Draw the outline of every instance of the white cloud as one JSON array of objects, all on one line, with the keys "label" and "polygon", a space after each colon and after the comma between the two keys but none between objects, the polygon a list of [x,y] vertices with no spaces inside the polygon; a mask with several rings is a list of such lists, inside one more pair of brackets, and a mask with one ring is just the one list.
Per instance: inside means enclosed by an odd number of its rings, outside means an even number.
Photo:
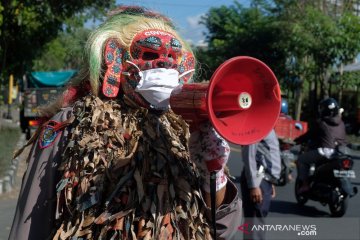
[{"label": "white cloud", "polygon": [[195,16],[190,16],[186,18],[188,24],[191,29],[198,28],[201,26],[199,23],[201,19],[201,17],[205,14],[199,14]]},{"label": "white cloud", "polygon": [[181,30],[182,34],[189,43],[197,45],[204,45],[204,41],[205,37],[204,36],[204,32],[206,32],[206,29],[204,25],[200,24],[199,24],[201,17],[205,14],[200,14],[193,16],[189,16],[185,19],[187,24]]},{"label": "white cloud", "polygon": [[185,39],[185,41],[189,44],[194,44],[194,43],[193,39],[189,38]]},{"label": "white cloud", "polygon": [[208,43],[204,41],[206,40],[202,39],[200,40],[196,43],[196,46],[203,47],[209,46],[208,45]]}]

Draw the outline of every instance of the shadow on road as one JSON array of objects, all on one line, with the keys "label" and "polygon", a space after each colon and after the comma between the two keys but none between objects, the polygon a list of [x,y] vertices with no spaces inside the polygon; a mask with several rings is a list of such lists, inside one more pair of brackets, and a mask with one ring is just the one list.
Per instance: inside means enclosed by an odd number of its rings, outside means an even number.
[{"label": "shadow on road", "polygon": [[301,206],[297,204],[297,203],[279,200],[273,200],[271,203],[270,212],[274,212],[284,214],[293,214],[301,216],[310,217],[328,217],[329,215],[327,212],[319,210],[316,208],[312,206],[305,206],[307,205]]}]

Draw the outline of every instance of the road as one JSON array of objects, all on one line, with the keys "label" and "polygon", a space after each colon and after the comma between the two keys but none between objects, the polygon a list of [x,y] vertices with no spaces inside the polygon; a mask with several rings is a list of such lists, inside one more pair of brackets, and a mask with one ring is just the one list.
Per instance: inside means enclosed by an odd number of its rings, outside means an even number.
[{"label": "road", "polygon": [[[0,240],[4,240],[8,239],[8,237],[14,214],[18,196],[19,192],[21,179],[26,167],[26,164],[24,159],[29,150],[25,150],[23,154],[21,155],[22,159],[19,163],[19,165],[16,176],[16,184],[12,191],[7,193],[0,194]],[[0,110],[0,127],[19,127],[19,113],[17,108],[11,108],[11,119],[6,119],[2,117],[7,115],[8,108],[3,106]]]},{"label": "road", "polygon": [[[303,216],[310,217],[329,217],[329,211],[328,206],[323,207],[320,203],[309,200],[304,207],[297,206],[294,191],[294,181],[285,186],[276,188],[277,197],[272,201],[269,217],[299,217]],[[231,153],[228,165],[231,173],[234,177],[239,177],[243,166],[242,164],[240,147],[235,145],[231,145]],[[344,217],[360,217],[360,194],[358,194],[349,200],[349,210]],[[352,183],[360,189],[360,158],[354,158],[354,169],[356,173],[357,178]]]},{"label": "road", "polygon": [[26,162],[25,160],[28,154],[29,154],[30,148],[26,148],[23,153],[19,157],[19,163],[18,168],[16,174],[15,186],[13,187],[12,191],[6,193],[0,194],[0,240],[7,240],[9,235],[11,226],[15,211],[17,201],[21,184],[21,180],[26,168]]},{"label": "road", "polygon": [[[272,222],[276,222],[276,224],[284,224],[307,222],[312,222],[319,224],[319,222],[326,222],[331,221],[326,227],[330,229],[334,229],[341,232],[339,225],[343,225],[348,221],[350,225],[354,223],[350,231],[357,231],[354,236],[349,239],[360,239],[360,193],[349,199],[348,211],[346,213],[342,218],[337,218],[337,219],[330,217],[330,212],[328,206],[324,206],[317,202],[310,200],[303,206],[297,205],[294,193],[294,181],[282,187],[276,187],[276,196],[272,201],[268,217],[267,224],[271,224]],[[231,174],[237,178],[240,176],[243,165],[241,159],[241,154],[240,147],[235,145],[231,145],[231,153],[228,165]],[[360,189],[360,158],[356,157],[354,160],[354,168],[357,178],[351,182]],[[347,239],[346,234],[336,238],[336,236],[330,239]],[[356,151],[357,156],[360,156],[360,151]],[[296,239],[290,236],[286,239]],[[239,182],[237,182],[237,186],[239,187]]]},{"label": "road", "polygon": [[[276,188],[277,196],[272,202],[268,219],[277,219],[281,218],[284,224],[294,219],[299,222],[304,221],[309,221],[308,218],[324,221],[324,219],[331,219],[329,215],[329,210],[327,206],[323,206],[319,203],[309,200],[305,206],[301,207],[296,204],[294,193],[294,183],[292,182],[285,186]],[[0,240],[7,240],[12,221],[17,199],[19,188],[19,183],[16,188],[11,193],[0,195]],[[228,165],[231,173],[234,177],[239,177],[242,169],[241,152],[239,146],[231,145],[232,149]],[[344,220],[354,218],[360,221],[360,194],[357,194],[356,196],[350,199],[348,211],[340,221],[344,222]],[[360,188],[360,162],[359,158],[354,160],[355,162],[355,169],[357,177],[353,183]],[[17,174],[17,182],[21,183],[21,177],[25,169],[26,165],[25,161],[20,161],[19,170]],[[29,150],[26,150],[21,156],[26,156]],[[239,182],[237,182],[237,186],[239,187]],[[285,217],[289,220],[284,220]]]}]

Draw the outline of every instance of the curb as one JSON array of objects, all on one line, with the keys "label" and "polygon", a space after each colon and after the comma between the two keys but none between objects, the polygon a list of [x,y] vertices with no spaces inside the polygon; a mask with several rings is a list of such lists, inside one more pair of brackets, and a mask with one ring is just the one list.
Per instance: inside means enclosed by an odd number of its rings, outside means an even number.
[{"label": "curb", "polygon": [[[13,188],[15,186],[17,169],[18,169],[20,159],[19,157],[21,156],[19,156],[14,159],[13,159],[11,164],[10,166],[5,173],[5,175],[0,177],[0,195],[4,193],[10,192]],[[25,135],[23,134],[22,133],[16,145],[16,149],[18,149],[22,147],[24,145],[25,141]]]}]

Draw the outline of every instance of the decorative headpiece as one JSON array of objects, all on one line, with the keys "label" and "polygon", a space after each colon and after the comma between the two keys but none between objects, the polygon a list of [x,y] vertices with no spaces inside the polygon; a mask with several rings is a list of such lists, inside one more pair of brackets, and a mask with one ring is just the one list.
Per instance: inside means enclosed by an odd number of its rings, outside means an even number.
[{"label": "decorative headpiece", "polygon": [[136,103],[140,106],[149,108],[149,104],[135,89],[140,79],[139,72],[150,69],[159,68],[176,69],[179,73],[179,83],[185,83],[191,78],[192,73],[187,74],[189,70],[193,70],[195,66],[195,61],[192,53],[190,49],[178,35],[169,19],[157,13],[149,11],[144,8],[138,7],[121,7],[116,10],[111,12],[109,19],[103,24],[91,35],[87,44],[89,59],[89,64],[90,84],[96,96],[99,92],[99,85],[101,85],[102,93],[106,98],[113,98],[117,97],[120,91]]}]

